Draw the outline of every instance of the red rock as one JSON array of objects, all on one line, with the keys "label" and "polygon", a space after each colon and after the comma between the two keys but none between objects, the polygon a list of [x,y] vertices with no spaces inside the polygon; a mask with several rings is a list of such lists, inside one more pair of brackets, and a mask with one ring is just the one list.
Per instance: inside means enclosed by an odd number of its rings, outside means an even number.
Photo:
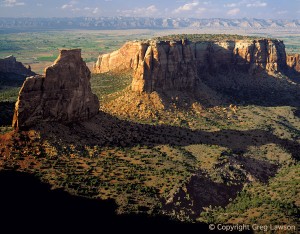
[{"label": "red rock", "polygon": [[287,56],[287,65],[293,70],[297,72],[300,72],[300,55],[298,54],[291,54]]},{"label": "red rock", "polygon": [[112,71],[117,72],[125,70],[133,70],[132,91],[149,92],[160,90],[183,90],[181,89],[189,90],[194,88],[197,82],[205,72],[216,73],[224,70],[235,71],[244,71],[252,74],[258,71],[264,71],[270,74],[282,71],[286,69],[286,58],[285,47],[282,41],[266,39],[254,40],[243,40],[235,40],[191,42],[187,40],[175,41],[159,41],[157,40],[128,42],[120,49],[110,54],[100,56],[94,68],[94,72],[101,73]]},{"label": "red rock", "polygon": [[20,91],[18,99],[15,106],[15,111],[13,121],[13,125],[15,128],[34,125],[38,122],[45,121],[52,121],[69,122],[83,120],[90,118],[98,113],[99,109],[99,102],[97,96],[92,93],[90,85],[91,74],[90,71],[81,57],[81,49],[75,49],[73,50],[61,50],[59,56],[52,66],[46,68],[44,76],[38,75],[27,78],[24,83]]}]

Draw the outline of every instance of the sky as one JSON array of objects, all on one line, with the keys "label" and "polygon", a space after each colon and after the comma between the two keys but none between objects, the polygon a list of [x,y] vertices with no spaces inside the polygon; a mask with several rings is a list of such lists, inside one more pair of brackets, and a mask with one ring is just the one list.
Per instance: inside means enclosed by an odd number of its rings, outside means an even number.
[{"label": "sky", "polygon": [[202,1],[198,0],[46,0],[0,0],[0,17],[72,17],[87,16],[91,17],[112,16],[156,17],[185,18],[244,18],[277,19],[300,19],[300,0],[206,0]]}]

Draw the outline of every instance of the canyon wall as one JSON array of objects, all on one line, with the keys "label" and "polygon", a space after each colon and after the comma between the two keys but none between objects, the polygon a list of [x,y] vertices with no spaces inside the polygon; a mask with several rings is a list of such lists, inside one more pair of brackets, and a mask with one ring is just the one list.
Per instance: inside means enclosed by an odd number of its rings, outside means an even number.
[{"label": "canyon wall", "polygon": [[101,55],[94,67],[94,72],[99,73],[112,72],[116,72],[132,70],[133,74],[132,90],[142,92],[150,92],[160,90],[170,90],[193,89],[196,85],[198,80],[204,75],[208,73],[212,74],[231,71],[241,71],[253,74],[263,70],[269,74],[283,71],[287,68],[285,48],[283,42],[278,40],[265,39],[249,40],[251,39],[240,40],[206,41],[193,42],[188,40],[183,39],[178,41],[162,41],[158,40],[138,41],[128,42],[120,49],[110,54]]},{"label": "canyon wall", "polygon": [[90,71],[81,57],[81,49],[75,49],[73,50],[61,50],[59,56],[52,66],[46,68],[44,76],[38,75],[27,78],[23,84],[18,97],[15,107],[15,111],[13,121],[14,128],[30,126],[42,121],[54,121],[69,122],[87,119],[97,114],[99,110],[99,102],[97,96],[92,93],[90,85],[91,72]]},{"label": "canyon wall", "polygon": [[97,73],[102,73],[111,72],[109,71],[117,72],[129,70],[133,68],[135,60],[137,53],[142,50],[142,43],[137,41],[133,41],[135,42],[128,42],[118,50],[108,54],[100,55],[94,67],[94,72]]}]

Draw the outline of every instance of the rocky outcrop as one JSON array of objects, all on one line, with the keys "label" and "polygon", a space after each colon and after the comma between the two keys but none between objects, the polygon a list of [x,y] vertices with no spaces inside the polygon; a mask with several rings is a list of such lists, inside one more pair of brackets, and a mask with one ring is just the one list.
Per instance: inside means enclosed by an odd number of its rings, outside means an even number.
[{"label": "rocky outcrop", "polygon": [[27,68],[20,62],[16,61],[16,58],[12,55],[0,60],[0,72],[7,73],[13,73],[18,75],[27,76],[31,76],[36,74],[30,70]]},{"label": "rocky outcrop", "polygon": [[298,54],[290,54],[288,55],[287,56],[287,64],[293,71],[300,72],[300,55]]},{"label": "rocky outcrop", "polygon": [[115,72],[126,70],[133,70],[132,90],[142,92],[149,92],[161,90],[170,90],[193,89],[201,77],[208,72],[211,74],[237,70],[238,71],[248,72],[252,74],[260,71],[264,71],[268,73],[274,73],[282,71],[286,69],[286,58],[285,47],[282,41],[267,39],[250,40],[245,40],[204,41],[194,42],[188,40],[172,41],[161,41],[157,40],[143,41],[136,41],[127,43],[120,49],[110,54],[100,56],[94,68],[94,72],[98,73],[102,73],[110,71]]},{"label": "rocky outcrop", "polygon": [[54,121],[69,122],[87,119],[97,114],[99,109],[99,102],[97,96],[92,93],[90,85],[90,81],[91,75],[90,71],[81,57],[81,49],[75,49],[73,50],[61,50],[59,56],[52,66],[46,68],[44,76],[38,75],[27,78],[24,83],[20,91],[18,99],[15,106],[15,111],[13,121],[14,128],[30,126],[42,121]]},{"label": "rocky outcrop", "polygon": [[131,69],[132,69],[135,61],[135,58],[138,52],[143,50],[142,45],[140,42],[136,41],[132,42],[128,42],[118,50],[108,54],[100,55],[94,67],[94,72],[97,73],[105,73],[111,71],[117,72],[124,71]]}]

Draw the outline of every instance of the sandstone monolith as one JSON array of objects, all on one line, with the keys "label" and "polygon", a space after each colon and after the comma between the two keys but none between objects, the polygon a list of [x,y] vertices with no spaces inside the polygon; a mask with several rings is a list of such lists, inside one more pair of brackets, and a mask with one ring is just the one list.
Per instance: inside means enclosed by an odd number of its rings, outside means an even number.
[{"label": "sandstone monolith", "polygon": [[31,126],[42,121],[49,121],[70,122],[88,119],[97,114],[99,110],[99,101],[96,95],[92,93],[90,84],[91,72],[81,57],[81,49],[74,49],[72,50],[61,50],[59,56],[52,66],[47,67],[45,70],[45,75],[38,75],[26,78],[20,91],[15,107],[15,111],[13,121],[13,127],[17,128]]}]

